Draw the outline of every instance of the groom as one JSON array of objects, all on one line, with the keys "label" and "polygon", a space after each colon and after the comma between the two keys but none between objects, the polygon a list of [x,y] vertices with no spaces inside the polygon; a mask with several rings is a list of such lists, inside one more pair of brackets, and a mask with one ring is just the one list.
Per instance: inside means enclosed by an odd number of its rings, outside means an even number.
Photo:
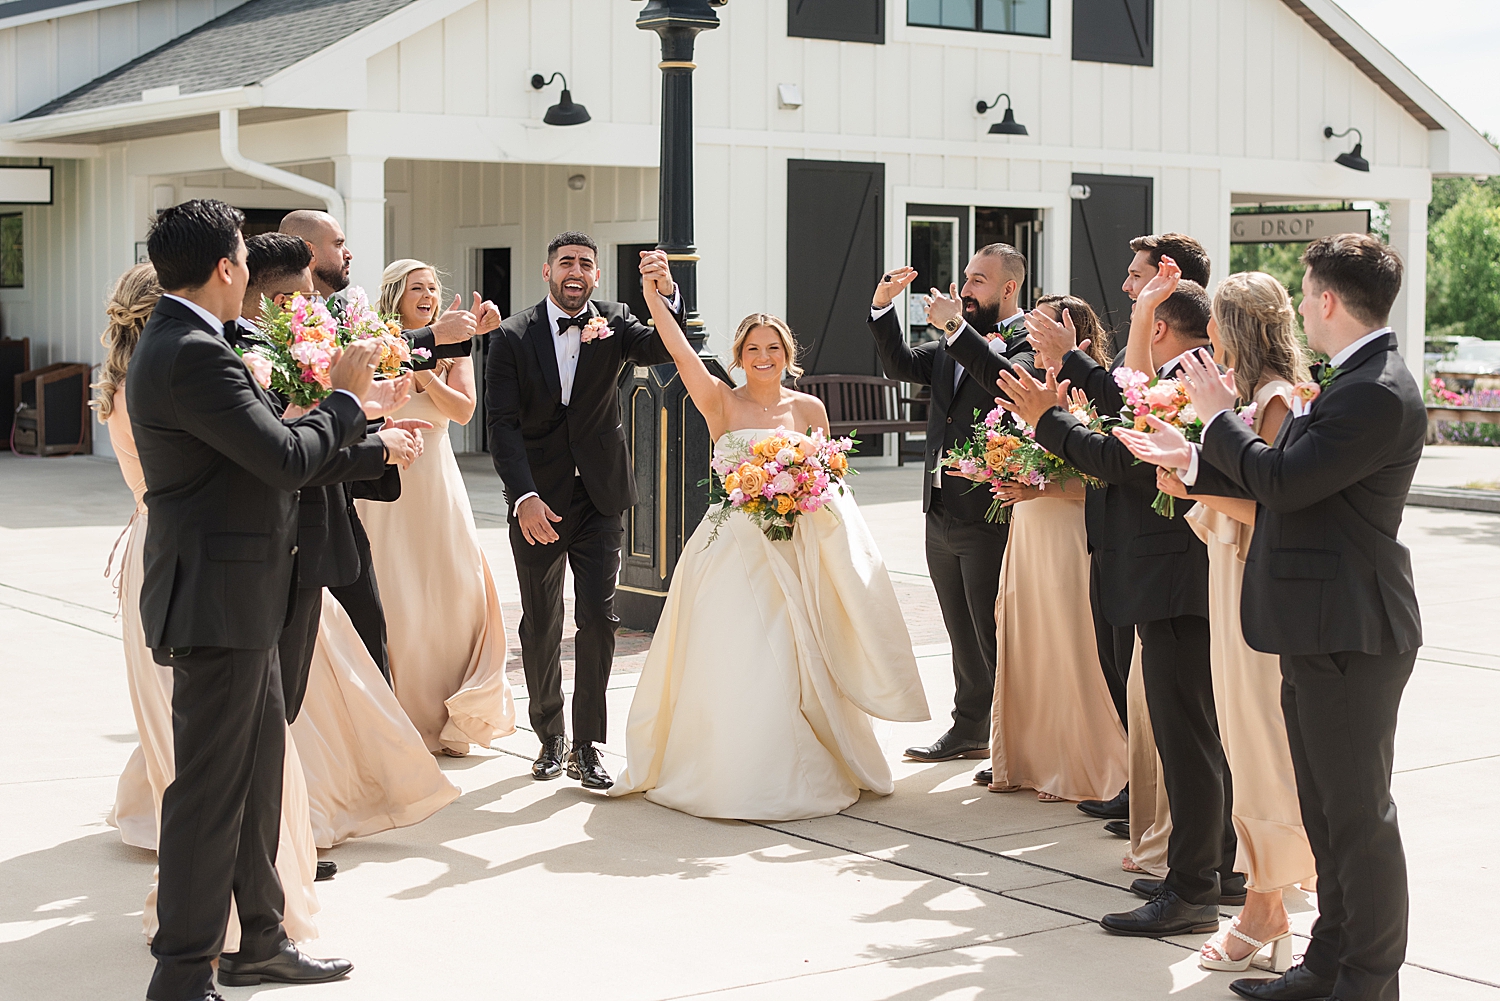
[{"label": "groom", "polygon": [[[618,620],[612,610],[621,555],[622,513],[636,502],[635,483],[619,401],[618,380],[624,365],[668,363],[672,360],[656,331],[636,318],[624,303],[590,300],[599,281],[598,247],[586,233],[566,232],[551,240],[542,274],[550,293],[541,303],[508,317],[490,338],[485,385],[490,452],[505,489],[522,609],[519,633],[533,729],[543,744],[531,772],[537,780],[555,779],[564,770],[588,789],[607,789],[613,784],[594,745],[607,739],[605,692],[612,664]],[[574,741],[569,755],[563,712],[561,656],[564,568],[571,565],[575,581],[575,686],[572,709]],[[640,270],[682,320],[680,299],[663,250],[643,252]]]}]

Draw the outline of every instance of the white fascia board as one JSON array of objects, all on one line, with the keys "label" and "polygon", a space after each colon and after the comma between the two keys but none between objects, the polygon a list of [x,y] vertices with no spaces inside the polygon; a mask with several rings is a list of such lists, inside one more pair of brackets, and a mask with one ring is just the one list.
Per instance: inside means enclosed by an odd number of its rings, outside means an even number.
[{"label": "white fascia board", "polygon": [[[245,155],[255,160],[277,166],[331,159],[344,154],[344,111],[286,121],[240,125],[241,148]],[[134,176],[154,176],[188,174],[227,169],[220,151],[218,129],[131,140],[126,145],[126,171]]]},{"label": "white fascia board", "polygon": [[34,143],[26,143],[0,140],[0,157],[41,157],[57,159],[90,159],[100,155],[102,148],[96,145],[40,142]]},{"label": "white fascia board", "polygon": [[340,79],[343,90],[332,103],[337,107],[353,110],[363,108],[366,101],[366,60],[480,0],[420,0],[405,6],[276,73],[261,83],[268,106],[289,107],[330,107],[325,80]]},{"label": "white fascia board", "polygon": [[139,0],[82,0],[74,3],[7,17],[0,17],[0,30],[68,16],[131,3],[139,2]]},{"label": "white fascia board", "polygon": [[569,127],[548,126],[536,119],[528,119],[391,112],[351,112],[347,117],[348,154],[406,159],[499,162],[553,163],[629,167],[655,167],[659,165],[660,131],[654,124],[620,124],[597,121]]},{"label": "white fascia board", "polygon": [[198,93],[161,101],[132,103],[0,123],[0,140],[24,142],[104,129],[111,129],[213,113],[226,108],[242,109],[259,107],[264,104],[259,86],[250,86]]},{"label": "white fascia board", "polygon": [[1431,131],[1430,168],[1436,175],[1500,175],[1500,153],[1475,128],[1372,35],[1332,0],[1300,0],[1303,4],[1356,49],[1405,94],[1443,127],[1443,132]]}]

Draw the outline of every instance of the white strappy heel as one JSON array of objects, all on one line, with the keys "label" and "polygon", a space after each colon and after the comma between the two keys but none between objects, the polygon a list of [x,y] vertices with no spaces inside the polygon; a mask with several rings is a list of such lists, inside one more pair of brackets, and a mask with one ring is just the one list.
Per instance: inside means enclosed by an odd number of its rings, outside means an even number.
[{"label": "white strappy heel", "polygon": [[[1241,973],[1247,971],[1265,948],[1271,947],[1269,969],[1275,973],[1282,973],[1291,967],[1292,947],[1291,931],[1286,932],[1266,942],[1259,941],[1238,930],[1238,917],[1225,926],[1206,944],[1223,959],[1210,959],[1199,953],[1199,967],[1204,970]],[[1252,952],[1238,961],[1229,959],[1226,945],[1230,935],[1252,946]]]}]

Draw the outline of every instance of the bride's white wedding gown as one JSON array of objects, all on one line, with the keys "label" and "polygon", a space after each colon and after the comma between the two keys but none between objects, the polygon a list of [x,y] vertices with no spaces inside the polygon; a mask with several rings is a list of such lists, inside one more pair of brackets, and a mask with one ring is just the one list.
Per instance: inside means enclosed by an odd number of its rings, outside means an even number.
[{"label": "bride's white wedding gown", "polygon": [[[653,802],[701,817],[787,821],[834,814],[856,802],[862,788],[886,796],[894,790],[890,767],[874,735],[870,716],[901,722],[930,719],[905,622],[882,558],[850,494],[846,492],[815,513],[800,515],[792,540],[772,543],[750,517],[732,511],[718,528],[706,517],[683,550],[631,707],[626,730],[627,764],[609,795],[643,792]],[[770,429],[727,432],[714,448],[739,450],[770,433]]]}]

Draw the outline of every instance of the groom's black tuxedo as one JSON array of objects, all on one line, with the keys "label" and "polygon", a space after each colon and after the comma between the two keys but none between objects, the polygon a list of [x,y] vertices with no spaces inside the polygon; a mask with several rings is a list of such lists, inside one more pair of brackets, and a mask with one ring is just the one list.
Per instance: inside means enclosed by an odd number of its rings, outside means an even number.
[{"label": "groom's black tuxedo", "polygon": [[287,939],[280,923],[284,897],[274,866],[278,842],[285,725],[276,644],[286,618],[296,566],[297,493],[339,450],[363,437],[366,422],[359,402],[340,392],[291,425],[282,424],[270,399],[227,343],[222,326],[210,323],[185,304],[163,297],[148,320],[130,364],[126,387],[131,422],[146,482],[147,527],[141,612],[146,641],[157,661],[172,668],[175,778],[163,795],[159,844],[158,929],[151,946],[158,964],[147,996],[154,1001],[183,1001],[204,996],[212,980],[211,963],[222,947],[231,896],[237,905],[242,931],[239,958],[249,962],[270,959]]},{"label": "groom's black tuxedo", "polygon": [[1408,552],[1397,537],[1408,491],[1422,453],[1427,424],[1422,395],[1390,332],[1355,351],[1304,416],[1287,420],[1274,446],[1268,446],[1237,421],[1221,415],[1205,431],[1194,493],[1251,497],[1258,502],[1255,531],[1244,574],[1242,616],[1245,639],[1253,648],[1281,655],[1283,705],[1304,823],[1317,864],[1319,916],[1304,960],[1309,969],[1335,982],[1333,996],[1394,1000],[1407,937],[1407,886],[1404,853],[1389,790],[1398,707],[1422,640],[1419,611]]},{"label": "groom's black tuxedo", "polygon": [[[1055,406],[1038,420],[1035,440],[1076,468],[1106,482],[1102,489],[1090,489],[1085,502],[1086,534],[1097,561],[1101,610],[1115,627],[1135,626],[1141,641],[1143,680],[1174,826],[1168,843],[1168,887],[1193,904],[1216,902],[1220,879],[1232,873],[1236,842],[1230,817],[1231,783],[1218,734],[1210,664],[1207,550],[1185,521],[1185,504],[1176,518],[1162,518],[1151,509],[1157,493],[1155,467],[1138,461],[1114,436],[1095,432],[1063,408]],[[1117,416],[1124,399],[1108,371],[1076,349],[1065,357],[1059,377],[1084,390],[1102,415]]]},{"label": "groom's black tuxedo", "polygon": [[[618,624],[613,608],[623,526],[621,514],[636,501],[634,477],[620,408],[618,382],[624,366],[662,364],[672,359],[656,332],[636,318],[625,303],[593,301],[591,310],[609,321],[610,336],[580,343],[568,404],[562,402],[562,378],[546,300],[506,319],[490,337],[485,378],[487,427],[494,466],[503,481],[523,610],[519,631],[533,730],[543,740],[564,734],[561,653],[564,563],[572,565],[575,581],[575,686],[572,715],[575,741],[602,742],[608,736],[605,698]],[[551,544],[528,544],[514,512],[517,501],[533,491],[562,521],[553,526],[560,538]]]},{"label": "groom's black tuxedo", "polygon": [[994,340],[987,340],[966,323],[953,346],[945,347],[946,337],[912,347],[906,342],[895,307],[868,321],[887,377],[931,387],[924,462],[923,497],[926,560],[950,639],[955,680],[953,729],[962,740],[989,743],[997,649],[995,608],[1008,525],[985,521],[992,499],[989,491],[945,474],[941,487],[934,485],[934,472],[949,449],[971,437],[977,416],[994,409],[998,371],[1029,367],[1033,354],[1022,328],[1014,325]]}]

